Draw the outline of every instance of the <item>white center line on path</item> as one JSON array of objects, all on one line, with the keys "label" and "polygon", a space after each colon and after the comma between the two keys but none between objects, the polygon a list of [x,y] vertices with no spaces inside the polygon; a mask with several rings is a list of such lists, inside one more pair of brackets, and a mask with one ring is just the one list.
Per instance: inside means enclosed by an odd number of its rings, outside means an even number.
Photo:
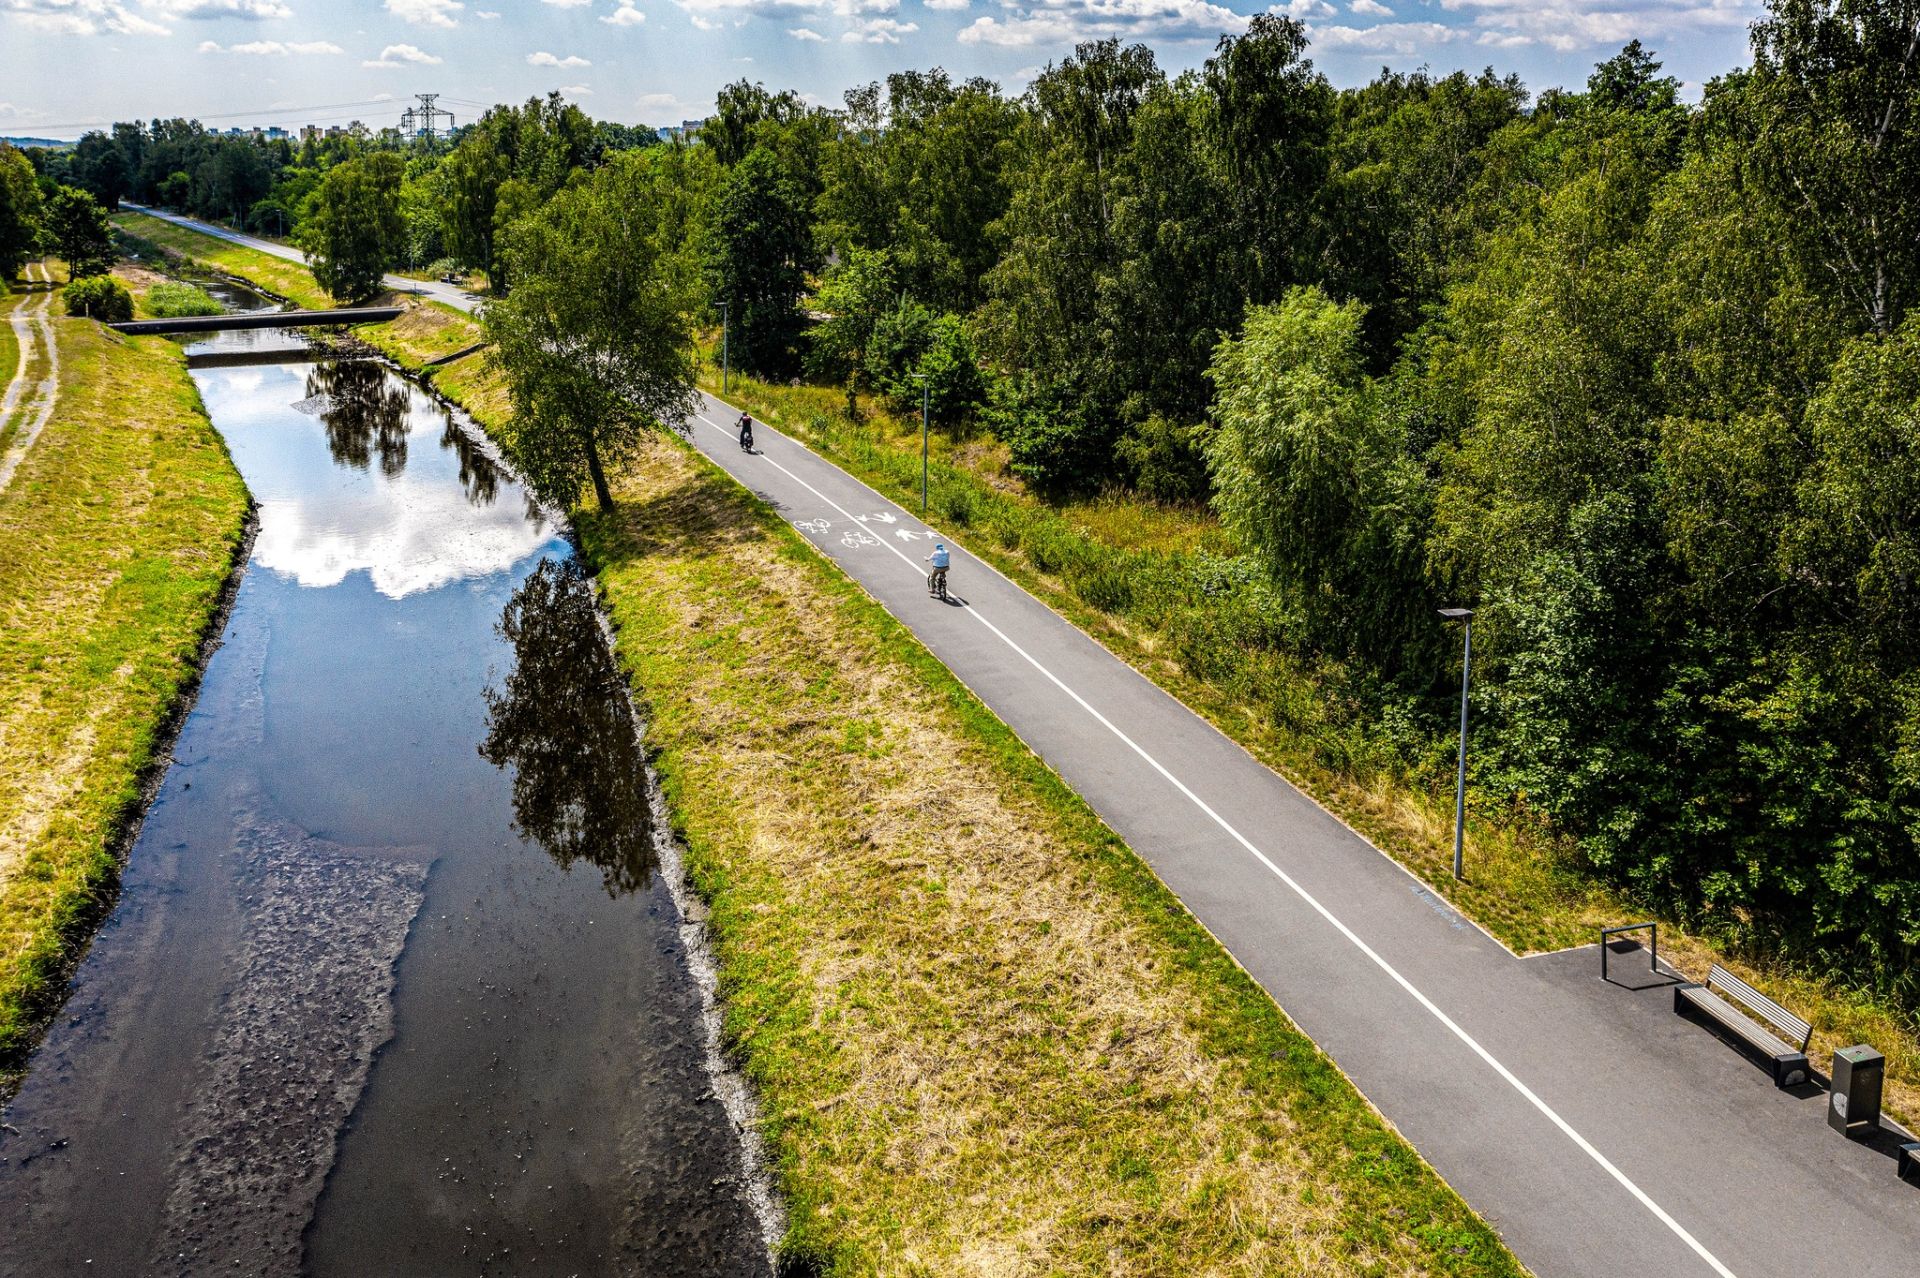
[{"label": "white center line on path", "polygon": [[[1157,772],[1341,934],[1510,1085],[1706,1263],[1721,1278],[1738,1277],[1664,1209],[1517,1076],[1344,923],[1142,747],[970,604],[961,604],[964,609]],[[842,506],[763,452],[758,456],[850,520],[857,518]],[[919,564],[888,541],[879,542],[922,578],[926,575]],[[731,438],[733,432],[698,413],[699,420]]]}]

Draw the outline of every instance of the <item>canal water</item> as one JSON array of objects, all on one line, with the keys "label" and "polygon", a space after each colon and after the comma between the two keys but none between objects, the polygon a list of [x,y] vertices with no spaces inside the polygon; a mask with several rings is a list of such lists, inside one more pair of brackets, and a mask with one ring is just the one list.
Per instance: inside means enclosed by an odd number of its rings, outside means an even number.
[{"label": "canal water", "polygon": [[264,362],[295,339],[272,331],[223,334],[192,349],[217,358],[193,376],[258,505],[258,535],[222,638],[125,870],[122,893],[0,1129],[0,1274],[766,1274],[770,1265],[734,1123],[714,1094],[702,1005],[679,912],[659,873],[642,750],[585,581],[558,529],[461,420],[376,361]]}]

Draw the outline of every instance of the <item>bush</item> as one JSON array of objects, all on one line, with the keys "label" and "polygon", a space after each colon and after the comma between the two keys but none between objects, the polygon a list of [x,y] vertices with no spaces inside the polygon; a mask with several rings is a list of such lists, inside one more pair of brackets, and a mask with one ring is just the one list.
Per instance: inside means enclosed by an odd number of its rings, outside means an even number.
[{"label": "bush", "polygon": [[123,322],[131,319],[133,314],[133,301],[130,293],[119,281],[107,276],[91,276],[72,282],[65,287],[62,294],[68,315],[83,316],[105,322]]},{"label": "bush", "polygon": [[1180,426],[1157,415],[1130,427],[1118,443],[1119,458],[1133,487],[1143,496],[1162,503],[1182,505],[1203,505],[1212,493],[1202,439],[1202,426]]},{"label": "bush", "polygon": [[145,300],[147,309],[155,316],[163,318],[216,315],[224,313],[224,307],[200,288],[184,282],[170,282],[157,285],[148,292]]},{"label": "bush", "polygon": [[1110,426],[1086,412],[1086,398],[1069,388],[1049,385],[1029,375],[999,378],[990,384],[986,417],[994,434],[1009,446],[1011,470],[1038,493],[1052,498],[1096,489],[1115,469],[1115,444]]}]

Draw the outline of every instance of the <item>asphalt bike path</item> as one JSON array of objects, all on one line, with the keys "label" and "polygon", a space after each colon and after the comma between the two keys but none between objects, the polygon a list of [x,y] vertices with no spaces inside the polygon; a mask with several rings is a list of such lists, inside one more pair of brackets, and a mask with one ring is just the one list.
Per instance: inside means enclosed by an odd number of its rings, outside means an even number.
[{"label": "asphalt bike path", "polygon": [[[757,422],[753,454],[737,446],[738,409],[703,394],[690,439],[711,461],[770,504],[911,630],[1112,826],[1383,1113],[1542,1278],[1637,1274],[1753,1278],[1912,1278],[1920,1261],[1920,1191],[1897,1181],[1886,1147],[1846,1141],[1828,1130],[1817,1089],[1779,1092],[1763,1070],[1672,1010],[1671,980],[1616,957],[1613,984],[1600,981],[1597,947],[1520,960],[1402,868],[1191,711],[953,540],[949,603],[927,596],[924,559],[938,530],[772,428]],[[225,237],[270,251],[280,248],[227,232]]]},{"label": "asphalt bike path", "polygon": [[1540,1275],[1912,1275],[1920,1252],[1920,1193],[1894,1180],[1892,1159],[1828,1133],[1819,1096],[1780,1094],[1761,1070],[1671,1011],[1670,982],[1651,979],[1638,991],[1599,981],[1597,948],[1520,960],[1399,866],[1195,714],[951,539],[950,604],[927,597],[924,561],[937,529],[758,421],[755,454],[741,452],[734,429],[740,410],[705,395],[692,440],[711,460],[769,503],[903,622],[1118,831],[1294,1019]]}]

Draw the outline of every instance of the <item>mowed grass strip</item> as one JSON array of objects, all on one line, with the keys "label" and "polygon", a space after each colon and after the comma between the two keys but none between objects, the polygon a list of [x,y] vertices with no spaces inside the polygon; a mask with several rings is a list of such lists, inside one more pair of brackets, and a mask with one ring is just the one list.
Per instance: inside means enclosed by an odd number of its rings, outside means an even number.
[{"label": "mowed grass strip", "polygon": [[24,1062],[38,1023],[57,1001],[64,972],[116,883],[115,840],[137,809],[142,772],[154,761],[160,732],[196,671],[197,655],[242,540],[249,502],[245,487],[205,414],[178,347],[162,339],[127,339],[85,319],[54,320],[62,363],[59,406],[0,499],[0,777],[0,1011],[0,1095]]},{"label": "mowed grass strip", "polygon": [[1381,1119],[1119,839],[898,623],[765,508],[680,444],[660,440],[618,485],[614,511],[581,513],[578,527],[617,629],[619,653],[649,711],[648,733],[693,880],[711,908],[729,1042],[756,1088],[791,1220],[785,1252],[836,1274],[1515,1274],[1522,1270],[1496,1237]]},{"label": "mowed grass strip", "polygon": [[320,287],[304,265],[127,209],[114,215],[113,222],[127,238],[250,282],[267,291],[310,309],[330,309],[338,303]]},{"label": "mowed grass strip", "polygon": [[[1600,928],[1647,918],[1643,909],[1580,869],[1566,846],[1535,824],[1469,819],[1466,880],[1452,878],[1453,790],[1450,753],[1440,793],[1416,785],[1389,767],[1371,766],[1345,730],[1331,722],[1312,670],[1282,652],[1237,645],[1205,632],[1212,621],[1203,607],[1182,612],[1143,602],[1161,582],[1186,572],[1191,556],[1237,554],[1233,541],[1207,511],[1170,508],[1116,494],[1054,507],[1035,499],[1005,474],[1005,449],[989,438],[952,439],[936,427],[931,439],[930,502],[934,519],[983,557],[1353,826],[1518,953],[1539,953],[1595,943]],[[1719,962],[1815,1026],[1810,1055],[1825,1070],[1836,1048],[1870,1042],[1887,1056],[1886,1108],[1908,1124],[1920,1120],[1920,1026],[1910,1013],[1832,979],[1783,966],[1764,955],[1732,952],[1708,937],[1662,922],[1661,956],[1698,980]],[[921,465],[919,423],[865,398],[861,423],[846,420],[844,391],[833,387],[771,385],[735,372],[729,397],[900,503],[917,508]],[[717,371],[705,368],[702,384],[718,394]]]}]

